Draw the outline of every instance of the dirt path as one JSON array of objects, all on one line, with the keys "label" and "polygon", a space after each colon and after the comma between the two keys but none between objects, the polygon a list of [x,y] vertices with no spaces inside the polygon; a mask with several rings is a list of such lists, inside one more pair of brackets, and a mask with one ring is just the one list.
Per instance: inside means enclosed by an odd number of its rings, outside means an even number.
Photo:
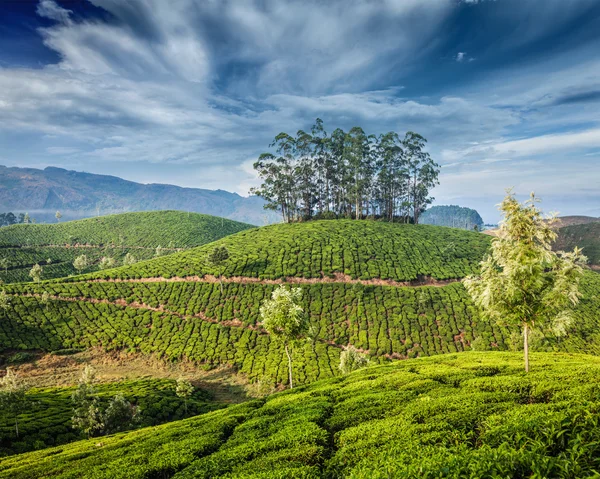
[{"label": "dirt path", "polygon": [[[254,277],[246,277],[238,276],[222,278],[222,283],[275,285],[280,284],[324,284],[335,283],[356,284],[378,286],[409,287],[417,287],[428,286],[441,287],[461,281],[459,279],[437,280],[430,277],[425,277],[411,281],[401,281],[378,279],[363,280],[361,279],[353,279],[351,276],[340,273],[334,273],[333,277],[310,278],[294,277],[288,277],[276,279],[262,279]],[[91,282],[100,283],[146,283],[169,282],[185,282],[218,283],[219,279],[212,275],[206,275],[202,276],[194,276],[166,278],[160,277],[129,279],[94,279],[86,281],[77,281],[80,283],[87,283]]]}]

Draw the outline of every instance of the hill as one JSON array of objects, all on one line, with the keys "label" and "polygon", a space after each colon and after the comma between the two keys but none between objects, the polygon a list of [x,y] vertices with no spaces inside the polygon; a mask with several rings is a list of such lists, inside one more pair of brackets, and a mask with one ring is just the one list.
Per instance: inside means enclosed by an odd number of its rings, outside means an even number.
[{"label": "hill", "polygon": [[577,215],[570,216],[562,216],[558,218],[558,222],[557,226],[562,228],[563,227],[588,224],[591,223],[596,223],[600,222],[600,218],[587,216]]},{"label": "hill", "polygon": [[562,250],[571,250],[576,246],[583,248],[583,251],[592,266],[600,266],[600,222],[592,222],[588,223],[563,227],[558,230],[558,237],[554,248]]},{"label": "hill", "polygon": [[0,477],[15,479],[46,477],[66,478],[79,477],[110,478],[118,477],[139,478],[331,478],[344,477],[372,479],[395,477],[411,478],[514,477],[596,477],[600,464],[599,416],[600,358],[590,356],[540,353],[533,355],[533,371],[527,375],[523,374],[520,355],[501,353],[469,353],[413,360],[368,368],[343,376],[170,424],[6,458],[0,464]]},{"label": "hill", "polygon": [[419,222],[422,224],[427,224],[459,228],[468,230],[472,230],[476,227],[480,230],[484,223],[483,220],[477,211],[473,209],[454,205],[441,205],[439,206],[434,206],[426,210],[420,217]]},{"label": "hill", "polygon": [[[309,318],[314,336],[295,351],[294,374],[300,384],[336,375],[341,347],[351,344],[367,353],[376,362],[469,350],[474,343],[480,349],[517,350],[521,341],[518,332],[480,321],[470,300],[458,279],[475,270],[490,241],[486,235],[455,229],[423,225],[405,225],[358,221],[321,222],[277,225],[237,233],[206,246],[128,266],[53,282],[6,285],[12,304],[0,324],[0,342],[5,348],[47,350],[100,347],[152,354],[171,360],[185,359],[210,365],[230,364],[250,380],[284,384],[288,381],[283,350],[259,326],[259,305],[283,281],[303,287],[302,305]],[[535,350],[600,353],[599,327],[600,276],[589,272],[582,283],[584,296],[577,310],[577,321],[568,337],[559,339],[548,333],[539,335],[532,344]],[[210,266],[205,264],[206,253],[217,245],[226,245],[232,252],[222,292]]]},{"label": "hill", "polygon": [[65,219],[78,219],[91,216],[138,211],[169,210],[179,210],[208,214],[257,225],[280,221],[277,215],[263,209],[264,201],[256,196],[247,198],[221,190],[210,190],[161,184],[140,184],[112,176],[100,175],[49,167],[42,170],[30,168],[6,167],[0,165],[0,212],[27,212],[39,222],[54,222],[55,211],[60,210]]},{"label": "hill", "polygon": [[173,211],[158,211],[111,215],[49,225],[23,224],[0,228],[0,258],[9,261],[0,271],[0,279],[7,283],[30,281],[29,272],[35,263],[42,265],[42,279],[48,279],[67,276],[77,272],[73,266],[73,259],[85,253],[89,263],[87,271],[96,270],[101,258],[107,256],[113,258],[117,264],[123,264],[124,256],[131,254],[138,260],[149,259],[158,255],[165,255],[211,242],[226,236],[252,227],[251,225],[202,214]]}]

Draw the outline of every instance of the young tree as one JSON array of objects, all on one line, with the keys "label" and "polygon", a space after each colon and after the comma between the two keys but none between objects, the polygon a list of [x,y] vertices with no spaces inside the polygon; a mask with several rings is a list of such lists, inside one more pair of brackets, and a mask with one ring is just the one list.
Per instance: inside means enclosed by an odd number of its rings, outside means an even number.
[{"label": "young tree", "polygon": [[155,257],[159,257],[163,255],[163,249],[161,245],[158,245],[155,251]]},{"label": "young tree", "polygon": [[13,416],[15,423],[15,429],[16,437],[19,438],[19,431],[18,416],[27,411],[29,405],[29,401],[26,395],[28,387],[11,368],[7,368],[5,376],[0,381],[0,409],[7,412]]},{"label": "young tree", "polygon": [[124,256],[123,261],[123,265],[127,266],[130,265],[135,264],[137,261],[135,257],[135,256],[130,253],[128,253]]},{"label": "young tree", "polygon": [[308,322],[302,308],[298,303],[302,297],[302,292],[301,288],[289,288],[283,285],[273,291],[271,299],[265,299],[260,308],[261,323],[265,330],[277,340],[282,342],[288,359],[288,368],[290,389],[293,389],[292,359],[291,346],[299,340],[302,335],[308,331]]},{"label": "young tree", "polygon": [[485,318],[510,326],[520,326],[523,331],[525,370],[529,372],[529,331],[535,327],[553,331],[559,335],[564,334],[571,321],[572,306],[578,303],[580,295],[578,285],[586,259],[577,247],[572,253],[553,252],[551,247],[557,235],[552,228],[553,218],[545,219],[536,204],[538,200],[532,192],[529,200],[521,205],[510,190],[499,207],[504,217],[497,237],[492,240],[491,254],[481,263],[481,274],[464,278],[463,283]]},{"label": "young tree", "polygon": [[6,317],[6,312],[10,307],[10,296],[8,296],[5,290],[0,290],[0,307],[3,311],[4,317]]},{"label": "young tree", "polygon": [[114,258],[104,256],[106,257],[102,257],[98,265],[100,270],[103,270],[112,268],[115,266],[115,262]]},{"label": "young tree", "polygon": [[60,222],[61,217],[62,219],[62,213],[61,215],[60,211],[56,211],[55,216],[57,220],[57,222]]},{"label": "young tree", "polygon": [[78,387],[72,395],[73,408],[72,427],[82,432],[89,438],[102,430],[104,426],[102,414],[99,407],[97,394],[93,384],[95,380],[95,370],[88,364],[83,370],[79,382]]},{"label": "young tree", "polygon": [[208,261],[211,265],[217,269],[221,294],[223,294],[222,277],[222,269],[226,264],[230,256],[228,249],[224,246],[219,246],[214,248],[208,256]]},{"label": "young tree", "polygon": [[123,395],[119,394],[112,398],[102,416],[103,430],[103,434],[111,434],[128,429],[138,422],[139,418],[139,412],[138,408],[125,399]]},{"label": "young tree", "polygon": [[358,369],[368,366],[369,361],[366,355],[357,350],[353,345],[348,345],[350,346],[345,347],[340,356],[340,361],[339,368],[342,373],[346,374]]},{"label": "young tree", "polygon": [[36,263],[32,268],[29,273],[29,275],[33,280],[33,281],[37,283],[40,282],[42,274],[42,267],[38,264]]},{"label": "young tree", "polygon": [[31,223],[31,219],[28,213],[25,213],[23,217],[23,222],[24,224],[28,224]]},{"label": "young tree", "polygon": [[74,262],[73,263],[74,268],[80,273],[88,267],[88,261],[87,256],[84,254],[75,258]]},{"label": "young tree", "polygon": [[184,378],[178,378],[175,391],[178,397],[184,399],[184,406],[186,417],[187,415],[187,401],[191,398],[193,393],[195,389],[193,385],[192,385],[190,381]]},{"label": "young tree", "polygon": [[0,268],[4,269],[5,270],[5,274],[7,274],[7,271],[11,264],[10,259],[7,257],[3,257],[1,258],[0,259]]}]

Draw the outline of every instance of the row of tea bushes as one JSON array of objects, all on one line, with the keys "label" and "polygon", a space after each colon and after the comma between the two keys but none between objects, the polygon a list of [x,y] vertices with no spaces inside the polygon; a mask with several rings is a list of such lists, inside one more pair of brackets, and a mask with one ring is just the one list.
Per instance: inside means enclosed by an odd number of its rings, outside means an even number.
[{"label": "row of tea bushes", "polygon": [[[55,388],[32,389],[27,393],[28,411],[19,416],[19,438],[15,435],[14,418],[0,409],[0,456],[4,456],[49,447],[79,440],[85,438],[72,428],[71,418],[73,414],[71,396],[76,387],[53,387]],[[139,427],[153,426],[167,422],[186,418],[184,400],[175,395],[175,381],[164,379],[142,379],[108,383],[98,383],[95,387],[102,405],[119,393],[137,407],[139,414]],[[224,406],[213,401],[209,393],[201,389],[195,389],[193,395],[187,402],[187,416],[205,413]]]},{"label": "row of tea bushes", "polygon": [[386,279],[398,281],[413,281],[425,276],[441,280],[463,277],[475,271],[490,243],[489,237],[475,232],[427,225],[412,225],[346,220],[287,224],[279,224],[246,231],[221,239],[213,244],[127,267],[94,274],[90,277],[105,278],[182,277],[209,274],[218,274],[221,270],[207,263],[207,256],[214,246],[226,246],[231,256],[222,272],[225,276],[242,276],[272,279],[287,277],[319,278],[337,273],[361,279]]},{"label": "row of tea bushes", "polygon": [[122,477],[125,470],[129,479],[156,477],[179,479],[196,478],[321,478],[344,477],[360,479],[399,477],[407,478],[522,477],[584,478],[595,477],[600,466],[600,402],[597,392],[600,385],[600,361],[597,357],[551,353],[532,354],[532,371],[526,375],[522,372],[522,358],[517,354],[490,352],[456,354],[400,362],[366,369],[204,415],[154,428],[116,435],[101,440],[82,441],[65,446],[11,457],[0,463],[0,477],[14,479],[92,477],[96,479]]}]

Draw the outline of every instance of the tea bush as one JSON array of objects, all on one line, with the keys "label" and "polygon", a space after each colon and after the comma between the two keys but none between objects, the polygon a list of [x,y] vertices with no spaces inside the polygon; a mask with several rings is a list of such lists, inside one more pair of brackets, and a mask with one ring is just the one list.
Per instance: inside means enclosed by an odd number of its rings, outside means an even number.
[{"label": "tea bush", "polygon": [[0,478],[25,479],[42,477],[139,478],[330,478],[479,478],[534,477],[573,478],[596,477],[600,464],[600,358],[557,353],[534,353],[532,373],[523,373],[521,354],[491,352],[453,354],[371,367],[236,406],[164,425],[5,458],[0,464]]}]

